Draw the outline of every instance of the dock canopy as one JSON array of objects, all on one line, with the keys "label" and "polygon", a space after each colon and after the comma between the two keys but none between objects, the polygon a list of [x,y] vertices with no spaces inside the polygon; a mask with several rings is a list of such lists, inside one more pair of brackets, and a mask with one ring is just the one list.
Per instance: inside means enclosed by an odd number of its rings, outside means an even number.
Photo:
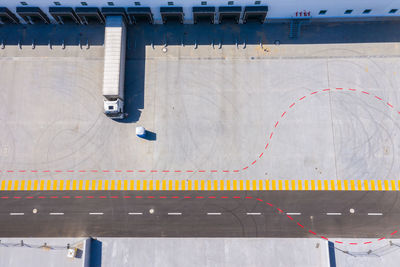
[{"label": "dock canopy", "polygon": [[172,22],[172,21],[176,21],[180,23],[183,23],[183,18],[184,16],[182,7],[161,7],[160,10],[161,15],[163,23]]},{"label": "dock canopy", "polygon": [[236,23],[239,23],[240,16],[241,14],[241,10],[242,10],[241,6],[220,6],[218,12],[219,10],[219,23],[233,21]]},{"label": "dock canopy", "polygon": [[129,21],[125,8],[119,7],[104,7],[101,10],[101,12],[105,17],[110,16],[122,16],[127,24]]},{"label": "dock canopy", "polygon": [[4,7],[0,7],[0,24],[2,23],[6,24],[7,23],[16,23],[16,24],[20,22],[16,15],[11,12],[8,8]]},{"label": "dock canopy", "polygon": [[80,21],[73,8],[69,7],[49,7],[49,12],[53,17],[59,24],[69,23],[73,23],[80,24]]},{"label": "dock canopy", "polygon": [[151,24],[153,23],[153,15],[151,11],[150,7],[131,7],[127,9],[127,13],[132,23],[145,22],[147,22]]},{"label": "dock canopy", "polygon": [[193,7],[193,16],[194,22],[195,24],[200,21],[207,21],[213,24],[214,24],[215,16],[215,7],[209,6],[195,6],[197,7]]},{"label": "dock canopy", "polygon": [[26,22],[30,24],[43,23],[49,24],[51,22],[50,21],[47,15],[38,7],[17,7],[16,11]]},{"label": "dock canopy", "polygon": [[265,20],[267,15],[268,10],[268,6],[246,6],[244,11],[243,22],[243,23],[247,23],[249,21],[254,21],[262,23],[264,23]]},{"label": "dock canopy", "polygon": [[94,7],[77,7],[76,9],[75,7],[75,12],[83,24],[94,24],[99,23],[104,24],[105,22],[104,16],[103,16],[98,8]]}]

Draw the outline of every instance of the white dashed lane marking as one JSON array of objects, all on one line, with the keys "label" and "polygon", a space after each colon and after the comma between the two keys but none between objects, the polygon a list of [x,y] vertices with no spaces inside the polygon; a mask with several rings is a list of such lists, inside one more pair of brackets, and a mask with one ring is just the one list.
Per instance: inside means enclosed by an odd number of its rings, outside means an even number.
[{"label": "white dashed lane marking", "polygon": [[57,216],[64,215],[64,213],[58,212],[57,213],[55,212],[53,213],[49,213],[49,215],[53,215]]},{"label": "white dashed lane marking", "polygon": [[173,215],[178,216],[183,214],[181,213],[176,213],[178,212],[174,213],[168,213],[168,215]]},{"label": "white dashed lane marking", "polygon": [[93,213],[89,213],[89,215],[102,215],[105,213],[99,212],[91,212]]},{"label": "white dashed lane marking", "polygon": [[143,215],[143,213],[139,212],[130,212],[127,214],[132,215]]},{"label": "white dashed lane marking", "polygon": [[343,214],[341,213],[326,213],[326,215],[331,216],[339,216]]},{"label": "white dashed lane marking", "polygon": [[24,213],[10,213],[11,216],[19,216],[24,215]]},{"label": "white dashed lane marking", "polygon": [[384,214],[381,213],[368,213],[369,216],[380,216]]},{"label": "white dashed lane marking", "polygon": [[297,216],[301,215],[301,213],[285,213],[288,214],[286,215]]},{"label": "white dashed lane marking", "polygon": [[246,215],[254,216],[261,215],[261,213],[246,213]]},{"label": "white dashed lane marking", "polygon": [[207,213],[207,215],[221,215],[221,213]]}]

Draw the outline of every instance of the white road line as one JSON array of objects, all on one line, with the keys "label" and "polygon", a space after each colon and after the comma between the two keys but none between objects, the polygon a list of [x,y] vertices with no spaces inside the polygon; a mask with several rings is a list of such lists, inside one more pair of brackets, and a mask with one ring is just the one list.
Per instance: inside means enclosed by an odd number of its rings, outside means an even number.
[{"label": "white road line", "polygon": [[335,216],[339,216],[343,214],[341,213],[326,213],[326,215]]},{"label": "white road line", "polygon": [[221,215],[221,213],[207,213],[207,215]]},{"label": "white road line", "polygon": [[48,213],[51,215],[64,215],[64,213]]},{"label": "white road line", "polygon": [[368,213],[368,215],[373,216],[380,216],[384,214],[380,213]]},{"label": "white road line", "polygon": [[253,216],[261,215],[261,213],[246,213],[246,215],[255,215]]},{"label": "white road line", "polygon": [[17,216],[24,215],[24,213],[10,213],[11,216]]},{"label": "white road line", "polygon": [[139,212],[141,213],[137,212],[131,212],[127,214],[132,215],[143,215],[143,213]]},{"label": "white road line", "polygon": [[93,213],[89,213],[89,215],[102,215],[105,213],[99,212],[91,212]]},{"label": "white road line", "polygon": [[301,213],[285,213],[288,215],[293,215],[291,216],[296,215],[301,215]]},{"label": "white road line", "polygon": [[182,213],[168,213],[168,215],[182,215]]}]

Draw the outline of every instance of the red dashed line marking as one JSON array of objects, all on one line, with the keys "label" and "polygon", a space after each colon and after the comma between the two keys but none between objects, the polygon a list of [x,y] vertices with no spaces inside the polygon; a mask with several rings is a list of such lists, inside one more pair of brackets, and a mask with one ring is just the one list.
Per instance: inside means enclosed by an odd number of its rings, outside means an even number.
[{"label": "red dashed line marking", "polygon": [[254,165],[257,161],[258,160],[254,160],[251,164]]},{"label": "red dashed line marking", "polygon": [[264,153],[262,152],[259,156],[260,159],[262,157]]},{"label": "red dashed line marking", "polygon": [[[108,170],[52,170],[54,171],[48,170],[40,170],[42,171],[34,170],[0,170],[0,172],[5,172],[10,173],[19,172],[23,173],[27,172],[36,173],[40,172],[45,173],[55,172],[58,173],[67,172],[71,173],[76,172],[83,173],[90,172],[94,173],[98,172],[102,172],[107,173],[112,171]],[[207,172],[206,170],[188,170],[184,171],[178,170],[152,170],[148,171],[144,170],[115,170],[112,172],[120,173],[124,172],[131,173],[136,172],[143,173],[147,172],[156,173],[166,173],[173,172],[178,173],[185,172],[189,173],[193,172],[197,172],[202,173]],[[356,92],[360,92],[366,95],[373,96],[369,92],[365,91],[356,91],[358,90],[353,88],[349,88],[345,91]],[[319,91],[315,91],[310,93],[310,95],[314,95],[320,92],[328,92],[333,90],[328,88],[327,88]],[[277,128],[279,124],[280,126],[280,121],[276,121],[273,128]],[[390,102],[386,102],[387,106],[391,108],[395,108]],[[298,99],[298,101],[304,100],[307,96],[305,95]],[[383,101],[383,98],[373,95],[374,98]],[[293,108],[297,102],[293,102],[288,108]],[[281,119],[288,113],[285,111],[281,115]],[[271,140],[274,133],[272,131],[268,139]],[[234,172],[238,174],[239,170],[232,170],[234,171],[229,170],[229,172]],[[338,91],[344,90],[343,88],[334,88]],[[218,170],[209,170],[208,172],[218,172]],[[269,144],[268,142],[265,147],[265,151],[268,148]],[[246,170],[250,167],[247,166],[241,169]],[[221,172],[228,172],[226,169]],[[257,160],[250,164],[253,165]],[[265,153],[261,153],[259,157]],[[400,116],[400,109],[398,113]]]},{"label": "red dashed line marking", "polygon": [[398,231],[397,230],[392,233],[389,235],[393,235],[397,233]]}]

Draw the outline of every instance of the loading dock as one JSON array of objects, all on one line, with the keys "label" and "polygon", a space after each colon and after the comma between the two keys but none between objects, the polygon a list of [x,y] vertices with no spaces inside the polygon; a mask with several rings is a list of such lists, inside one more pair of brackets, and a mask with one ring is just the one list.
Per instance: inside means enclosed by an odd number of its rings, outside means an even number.
[{"label": "loading dock", "polygon": [[80,21],[73,8],[69,7],[49,7],[49,12],[53,17],[59,24],[72,23],[80,24]]},{"label": "loading dock", "polygon": [[97,24],[99,23],[104,24],[105,22],[104,16],[103,16],[98,8],[94,7],[77,7],[75,10],[75,12],[83,24]]},{"label": "loading dock", "polygon": [[249,21],[254,21],[262,23],[264,23],[267,15],[268,10],[268,6],[246,6],[244,11],[243,22],[244,23],[251,22]]},{"label": "loading dock", "polygon": [[164,24],[168,22],[172,22],[174,21],[183,24],[183,17],[184,19],[183,8],[181,7],[161,7],[160,10],[162,21]]},{"label": "loading dock", "polygon": [[16,16],[16,15],[11,12],[8,8],[4,7],[0,7],[0,24],[14,23],[17,24],[19,23],[19,19]]},{"label": "loading dock", "polygon": [[129,21],[127,14],[125,10],[125,8],[119,7],[103,7],[101,10],[101,12],[105,17],[110,16],[122,16],[127,24]]},{"label": "loading dock", "polygon": [[24,20],[26,22],[29,24],[45,23],[49,25],[50,21],[47,15],[38,7],[17,7],[16,11]]},{"label": "loading dock", "polygon": [[144,22],[148,22],[150,24],[154,23],[153,22],[153,15],[151,12],[151,11],[150,7],[131,7],[127,9],[127,13],[132,23]]},{"label": "loading dock", "polygon": [[220,6],[218,12],[219,10],[219,23],[226,22],[230,22],[234,21],[235,23],[239,23],[240,16],[241,14],[241,10],[242,10],[241,6]]},{"label": "loading dock", "polygon": [[211,23],[212,24],[214,24],[215,20],[215,7],[207,6],[201,6],[197,7],[193,7],[193,19],[195,24],[200,21],[207,21]]}]

